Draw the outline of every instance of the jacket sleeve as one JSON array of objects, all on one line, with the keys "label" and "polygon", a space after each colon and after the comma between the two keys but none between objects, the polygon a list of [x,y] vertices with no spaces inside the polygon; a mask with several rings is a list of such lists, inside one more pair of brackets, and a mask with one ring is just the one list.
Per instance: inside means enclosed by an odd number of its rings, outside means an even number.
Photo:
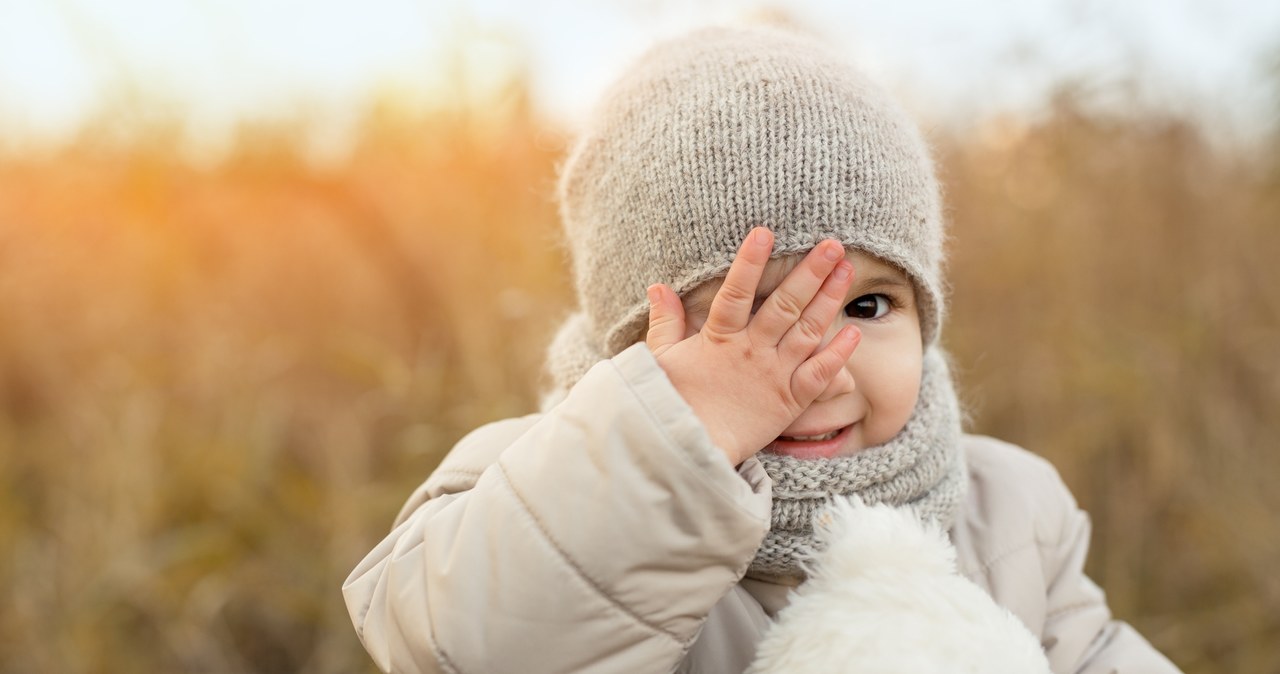
[{"label": "jacket sleeve", "polygon": [[[379,667],[388,672],[670,672],[678,663],[714,604],[738,581],[767,530],[771,487],[757,460],[748,460],[736,471],[710,441],[702,426],[642,343],[594,367],[559,405],[515,432],[481,428],[463,440],[408,505],[397,527],[358,565],[342,587],[358,636]],[[467,456],[495,458],[494,463],[467,468]]]},{"label": "jacket sleeve", "polygon": [[1047,608],[1042,638],[1053,672],[1068,674],[1179,674],[1179,669],[1152,646],[1128,624],[1113,619],[1102,590],[1085,575],[1084,570],[1091,530],[1090,519],[1079,507],[1056,471],[1046,465],[1052,480],[1051,491],[1058,491],[1060,510],[1055,518],[1058,535],[1043,543],[1041,548],[1047,579]]}]

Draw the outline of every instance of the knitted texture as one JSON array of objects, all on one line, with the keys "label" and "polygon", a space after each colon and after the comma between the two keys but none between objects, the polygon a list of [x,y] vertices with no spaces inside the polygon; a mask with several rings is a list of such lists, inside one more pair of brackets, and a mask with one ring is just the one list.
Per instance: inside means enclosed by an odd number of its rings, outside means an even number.
[{"label": "knitted texture", "polygon": [[[853,455],[826,459],[800,459],[762,452],[756,455],[772,482],[771,527],[747,572],[754,577],[803,577],[802,561],[817,552],[813,537],[813,521],[832,496],[858,495],[865,503],[912,507],[922,521],[934,521],[944,530],[949,528],[967,490],[966,471],[960,446],[961,418],[958,402],[944,352],[934,345],[924,352],[920,390],[912,414],[903,430],[884,444],[864,449]],[[585,318],[578,313],[563,325],[550,348],[551,366],[573,372],[598,362],[607,356],[592,349]],[[544,410],[558,403],[567,393],[567,388],[552,389],[543,399]]]},{"label": "knitted texture", "polygon": [[966,491],[965,467],[958,443],[961,432],[960,413],[944,355],[935,347],[925,353],[920,391],[914,411],[905,428],[887,443],[862,450],[856,454],[825,460],[805,460],[763,452],[756,455],[772,480],[771,528],[747,571],[750,576],[803,577],[803,563],[817,552],[814,539],[814,518],[828,506],[830,497],[857,495],[864,503],[911,507],[922,521],[936,522],[943,531],[949,528]]},{"label": "knitted texture", "polygon": [[773,481],[772,527],[748,572],[760,576],[797,576],[813,545],[812,517],[831,495],[857,494],[869,503],[909,504],[923,518],[949,526],[965,488],[958,405],[937,339],[943,319],[943,230],[939,191],[927,149],[913,123],[881,89],[814,42],[778,30],[717,28],[698,31],[651,48],[607,91],[562,168],[559,195],[580,310],[567,319],[550,346],[546,367],[552,386],[543,399],[544,410],[555,404],[597,361],[614,356],[643,336],[648,310],[645,288],[660,281],[681,295],[726,272],[750,229],[763,225],[775,233],[774,257],[806,252],[828,237],[901,268],[914,285],[925,354],[920,396],[907,426],[887,443],[844,458],[803,460],[768,454],[757,455]]},{"label": "knitted texture", "polygon": [[651,48],[606,92],[562,168],[559,195],[578,297],[595,350],[614,355],[626,347],[647,321],[646,287],[660,281],[680,295],[727,270],[747,232],[755,226],[767,226],[775,235],[774,256],[805,252],[824,238],[833,238],[899,266],[915,284],[925,345],[935,341],[943,313],[941,270],[943,235],[939,192],[926,147],[913,123],[883,90],[814,42],[773,28],[712,28],[698,31]]}]

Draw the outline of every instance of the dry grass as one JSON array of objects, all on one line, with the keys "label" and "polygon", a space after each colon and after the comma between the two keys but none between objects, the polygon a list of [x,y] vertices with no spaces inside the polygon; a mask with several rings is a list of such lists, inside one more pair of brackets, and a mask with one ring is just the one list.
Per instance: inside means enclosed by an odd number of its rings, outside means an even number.
[{"label": "dry grass", "polygon": [[1120,123],[1091,120],[1062,100],[1052,120],[1034,128],[996,130],[987,144],[954,142],[946,153],[949,193],[957,235],[952,261],[955,292],[950,342],[962,365],[962,377],[977,409],[976,429],[1022,443],[1053,460],[1095,522],[1091,575],[1107,589],[1113,606],[1189,671],[1269,672],[1280,662],[1280,585],[1273,571],[1280,562],[1280,547],[1274,534],[1280,496],[1270,483],[1280,472],[1280,353],[1280,268],[1280,194],[1277,167],[1211,150],[1187,124],[1157,119]]},{"label": "dry grass", "polygon": [[[0,158],[0,542],[0,671],[370,671],[337,591],[348,570],[380,539],[399,504],[461,434],[482,422],[531,410],[541,349],[570,302],[550,188],[562,140],[519,109],[482,123],[454,114],[370,117],[350,161],[319,170],[302,161],[293,130],[249,130],[231,159],[210,169],[188,165],[162,131],[122,147],[83,139],[52,155]],[[953,224],[953,309],[948,335],[979,430],[1025,444],[1055,461],[1096,523],[1091,573],[1108,589],[1114,608],[1189,671],[1271,672],[1280,658],[1280,547],[1274,529],[1280,510],[1280,420],[1280,264],[1280,169],[1212,151],[1187,125],[1157,120],[1123,123],[1089,119],[1064,101],[1049,120],[1029,129],[1007,121],[973,136],[937,139]]]}]

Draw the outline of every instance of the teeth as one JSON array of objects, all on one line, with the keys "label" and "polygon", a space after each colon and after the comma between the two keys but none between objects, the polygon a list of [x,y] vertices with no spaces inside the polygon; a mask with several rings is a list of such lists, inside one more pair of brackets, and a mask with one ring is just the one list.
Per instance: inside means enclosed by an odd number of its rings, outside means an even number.
[{"label": "teeth", "polygon": [[780,436],[780,439],[792,441],[822,441],[831,439],[837,436],[841,429],[837,429],[826,434],[815,436]]}]

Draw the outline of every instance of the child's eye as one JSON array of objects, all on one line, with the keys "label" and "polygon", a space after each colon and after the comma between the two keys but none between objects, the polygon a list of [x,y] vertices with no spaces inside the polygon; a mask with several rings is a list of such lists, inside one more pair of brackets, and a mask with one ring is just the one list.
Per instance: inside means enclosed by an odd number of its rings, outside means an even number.
[{"label": "child's eye", "polygon": [[850,318],[875,319],[880,318],[887,314],[893,305],[890,300],[885,294],[869,294],[858,297],[844,307],[845,314]]}]

